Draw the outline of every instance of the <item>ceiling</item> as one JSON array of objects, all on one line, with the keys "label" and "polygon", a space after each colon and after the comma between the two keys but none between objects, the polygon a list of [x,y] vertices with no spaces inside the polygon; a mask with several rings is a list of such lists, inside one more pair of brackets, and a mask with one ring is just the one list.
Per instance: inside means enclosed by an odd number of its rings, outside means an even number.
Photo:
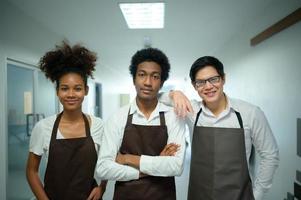
[{"label": "ceiling", "polygon": [[163,0],[166,2],[165,25],[165,29],[147,30],[132,30],[128,29],[118,5],[119,2],[151,2],[149,1],[138,1],[129,0],[125,1],[105,0],[52,0],[48,1],[34,0],[8,0],[15,6],[50,30],[67,39],[73,43],[80,42],[86,45],[98,53],[99,58],[98,75],[102,72],[110,72],[118,74],[122,77],[128,76],[128,66],[132,55],[138,50],[143,48],[144,38],[151,37],[152,46],[163,50],[169,58],[172,66],[171,72],[171,76],[178,78],[187,77],[190,66],[195,59],[203,55],[210,55],[222,47],[225,43],[237,35],[244,26],[250,22],[257,16],[262,15],[273,2],[273,0],[176,0]]}]

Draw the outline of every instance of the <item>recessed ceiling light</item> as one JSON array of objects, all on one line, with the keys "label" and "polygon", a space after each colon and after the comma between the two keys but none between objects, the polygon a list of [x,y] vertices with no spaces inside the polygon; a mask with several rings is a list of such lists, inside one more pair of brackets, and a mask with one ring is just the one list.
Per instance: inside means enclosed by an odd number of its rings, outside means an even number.
[{"label": "recessed ceiling light", "polygon": [[164,28],[164,9],[165,5],[162,1],[158,3],[119,3],[119,6],[121,10],[129,28],[132,29],[160,29]]}]

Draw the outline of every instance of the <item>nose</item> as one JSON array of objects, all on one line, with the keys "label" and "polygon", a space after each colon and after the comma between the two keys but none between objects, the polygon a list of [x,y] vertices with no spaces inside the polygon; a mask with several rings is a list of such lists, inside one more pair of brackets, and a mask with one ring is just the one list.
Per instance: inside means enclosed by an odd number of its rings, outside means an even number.
[{"label": "nose", "polygon": [[74,90],[70,89],[67,94],[68,96],[69,97],[73,97],[74,95]]},{"label": "nose", "polygon": [[144,84],[147,85],[151,85],[151,76],[146,76],[144,80]]}]

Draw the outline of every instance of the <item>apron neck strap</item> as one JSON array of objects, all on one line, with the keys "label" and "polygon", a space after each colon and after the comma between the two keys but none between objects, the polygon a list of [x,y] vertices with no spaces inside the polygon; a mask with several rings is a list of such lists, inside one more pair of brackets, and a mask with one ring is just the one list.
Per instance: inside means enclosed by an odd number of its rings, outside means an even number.
[{"label": "apron neck strap", "polygon": [[60,120],[62,116],[63,112],[62,112],[59,114],[58,115],[56,119],[53,127],[51,136],[51,140],[55,140],[57,136],[57,132]]},{"label": "apron neck strap", "polygon": [[242,118],[239,112],[235,111],[235,113],[239,122],[240,126],[240,128],[244,129],[243,128],[243,123]]},{"label": "apron neck strap", "polygon": [[200,108],[199,112],[197,114],[195,122],[194,127],[196,126],[200,115],[202,111],[202,108]]},{"label": "apron neck strap", "polygon": [[[55,140],[57,138],[57,134],[59,123],[61,119],[63,112],[61,112],[57,117],[54,124],[52,131],[51,140]],[[89,122],[87,118],[83,112],[82,114],[84,121],[85,125],[85,129],[86,135],[87,137],[91,135],[90,133],[90,129]]]},{"label": "apron neck strap", "polygon": [[[166,124],[165,121],[165,119],[164,112],[159,112],[160,120],[160,124],[161,126]],[[132,124],[132,122],[133,114],[130,114],[130,110],[129,109],[127,121],[126,123],[127,125]]]},{"label": "apron neck strap", "polygon": [[[239,112],[235,111],[235,113],[239,122],[240,128],[243,128],[243,123],[242,118]],[[202,111],[202,107],[197,114],[196,119],[194,124],[194,128],[196,126],[200,115]]]},{"label": "apron neck strap", "polygon": [[86,134],[87,137],[91,135],[90,132],[90,127],[89,122],[85,114],[83,113],[82,113],[85,124],[85,128]]},{"label": "apron neck strap", "polygon": [[128,112],[128,115],[126,125],[128,125],[132,123],[132,120],[133,114],[130,114],[130,111],[131,107]]},{"label": "apron neck strap", "polygon": [[165,119],[164,112],[159,112],[160,118],[160,124],[161,126],[165,125]]}]

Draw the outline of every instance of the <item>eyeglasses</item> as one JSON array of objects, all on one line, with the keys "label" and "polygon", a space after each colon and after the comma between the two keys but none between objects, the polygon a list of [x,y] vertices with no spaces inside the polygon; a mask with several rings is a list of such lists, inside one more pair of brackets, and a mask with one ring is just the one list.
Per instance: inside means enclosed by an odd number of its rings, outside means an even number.
[{"label": "eyeglasses", "polygon": [[197,88],[201,88],[205,86],[207,81],[211,84],[213,85],[219,83],[219,82],[221,78],[221,76],[217,75],[219,76],[214,76],[210,78],[203,80],[197,80],[195,81],[195,85]]}]

